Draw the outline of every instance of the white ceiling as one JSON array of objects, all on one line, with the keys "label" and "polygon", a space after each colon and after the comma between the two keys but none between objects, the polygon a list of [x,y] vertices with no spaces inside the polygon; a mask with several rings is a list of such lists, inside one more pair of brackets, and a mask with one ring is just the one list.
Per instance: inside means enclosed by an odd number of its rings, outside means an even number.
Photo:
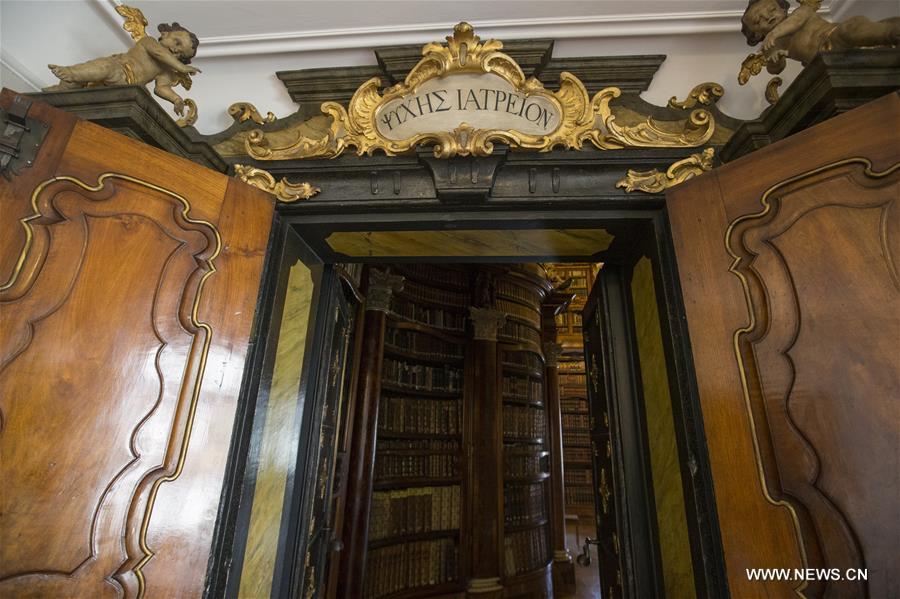
[{"label": "white ceiling", "polygon": [[[197,33],[202,43],[193,64],[203,70],[188,93],[200,106],[199,130],[211,134],[231,124],[225,109],[235,101],[251,101],[264,113],[270,110],[283,117],[295,108],[274,73],[279,70],[376,64],[371,47],[442,40],[459,20],[470,21],[483,39],[554,38],[556,57],[641,54],[668,54],[668,58],[644,98],[661,105],[672,95],[684,96],[695,83],[711,80],[724,84],[727,94],[719,105],[728,113],[741,118],[755,117],[765,106],[761,91],[768,78],[760,75],[746,88],[737,87],[736,76],[740,62],[750,51],[740,33],[740,17],[747,0],[544,0],[540,1],[354,0],[307,1],[135,0],[127,3],[143,10],[153,32],[159,23],[177,21]],[[125,50],[130,43],[111,0],[0,0],[0,84],[23,92],[54,83],[46,63],[69,64]],[[896,0],[824,0],[822,11],[832,21],[859,13],[878,19],[899,14]],[[800,70],[795,65],[782,77],[788,82]]]}]

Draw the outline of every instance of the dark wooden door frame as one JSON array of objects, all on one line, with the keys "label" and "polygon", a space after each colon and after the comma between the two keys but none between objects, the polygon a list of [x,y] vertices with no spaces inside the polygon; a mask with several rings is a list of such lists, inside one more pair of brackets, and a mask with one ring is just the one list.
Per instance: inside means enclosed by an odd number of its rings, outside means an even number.
[{"label": "dark wooden door frame", "polygon": [[[626,597],[664,597],[655,505],[645,424],[637,351],[630,300],[630,269],[620,264],[605,263],[584,309],[583,326],[585,330],[585,357],[589,362],[589,374],[594,365],[602,372],[600,384],[589,389],[590,412],[594,421],[604,412],[608,414],[609,431],[604,437],[611,442],[613,500],[623,592]],[[592,427],[593,448],[603,448],[594,431],[599,427]],[[594,481],[600,481],[596,452],[594,458]],[[595,483],[595,506],[602,501]],[[598,529],[598,539],[606,536]]]},{"label": "dark wooden door frame", "polygon": [[[285,274],[292,261],[284,246],[295,241],[295,230],[303,240],[298,242],[312,262],[334,261],[334,256],[322,257],[322,244],[310,239],[310,230],[327,225],[332,231],[400,227],[411,230],[470,228],[604,228],[620,231],[619,243],[592,259],[623,264],[633,254],[636,234],[649,243],[661,316],[661,324],[675,412],[681,462],[685,466],[688,520],[698,596],[720,598],[728,595],[712,482],[691,355],[672,242],[662,196],[641,196],[633,202],[602,202],[596,207],[587,206],[583,199],[537,198],[470,205],[447,205],[437,201],[413,205],[399,199],[388,205],[348,210],[343,202],[330,206],[297,204],[281,206],[275,220],[265,284],[260,294],[254,340],[254,355],[246,374],[229,471],[229,480],[225,487],[207,585],[207,597],[236,596],[242,555],[249,522],[249,502],[240,499],[251,497],[256,473],[247,467],[258,449],[250,446],[250,432],[261,425],[255,415],[264,413],[265,397],[257,391],[274,349],[272,328],[279,320]],[[287,550],[286,539],[280,538],[277,571],[288,578],[305,556],[306,546],[295,537]],[[316,463],[298,463],[292,477],[298,486],[316,478]],[[462,259],[455,257],[456,262],[540,261],[535,258],[499,257]],[[309,343],[316,348],[327,335],[325,323],[312,328]],[[297,533],[300,504],[285,504],[295,514],[284,517],[295,523],[291,529]],[[366,261],[391,262],[391,258],[377,257]],[[430,261],[422,257],[404,261]]]}]

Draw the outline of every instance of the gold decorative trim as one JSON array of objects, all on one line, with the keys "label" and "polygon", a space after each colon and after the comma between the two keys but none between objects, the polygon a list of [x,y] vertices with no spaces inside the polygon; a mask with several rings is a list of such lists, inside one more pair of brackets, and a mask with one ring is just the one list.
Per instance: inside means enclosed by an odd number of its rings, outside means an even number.
[{"label": "gold decorative trim", "polygon": [[625,188],[626,192],[640,191],[648,193],[659,193],[665,190],[712,169],[714,152],[713,148],[706,148],[700,153],[693,154],[688,157],[673,164],[663,173],[655,169],[647,171],[637,171],[629,169],[625,177],[616,183],[616,188]]},{"label": "gold decorative trim", "polygon": [[606,470],[605,468],[601,468],[600,475],[600,482],[598,490],[598,494],[601,500],[601,506],[603,514],[608,514],[608,506],[611,495],[611,490],[607,481]]},{"label": "gold decorative trim", "polygon": [[176,120],[176,124],[181,128],[194,125],[196,123],[198,116],[197,106],[194,100],[188,98],[183,100],[188,112],[183,118]]},{"label": "gold decorative trim", "polygon": [[230,105],[227,110],[228,113],[236,122],[241,123],[250,120],[260,125],[273,122],[277,120],[276,116],[270,110],[263,118],[253,103],[245,102],[238,102]]},{"label": "gold decorative trim", "polygon": [[724,94],[724,89],[721,84],[714,82],[704,82],[695,86],[684,101],[678,101],[676,96],[672,96],[668,102],[668,106],[674,108],[686,109],[694,107],[698,104],[707,105],[715,104]]},{"label": "gold decorative trim", "polygon": [[[143,598],[147,585],[141,570],[155,554],[147,543],[147,534],[159,488],[163,483],[175,481],[183,471],[193,427],[213,333],[209,324],[199,320],[199,308],[206,282],[217,270],[214,262],[221,252],[222,242],[220,233],[211,222],[189,217],[191,206],[189,201],[181,195],[148,182],[125,174],[108,172],[99,175],[96,185],[92,186],[75,177],[69,176],[57,176],[43,182],[34,189],[31,198],[33,214],[20,219],[26,235],[25,243],[9,281],[0,287],[0,291],[6,291],[14,285],[25,262],[34,240],[34,233],[31,222],[44,216],[38,206],[38,197],[49,185],[59,182],[69,182],[89,192],[97,192],[103,189],[108,179],[119,179],[141,185],[177,200],[182,205],[181,216],[187,223],[208,227],[215,237],[215,247],[211,255],[204,260],[206,271],[199,280],[190,315],[191,325],[203,333],[203,340],[186,419],[174,470],[165,476],[155,479],[151,487],[138,536],[139,546],[143,556],[131,570],[138,581],[137,598]],[[166,468],[168,453],[173,446],[169,444],[161,467]]]},{"label": "gold decorative trim", "polygon": [[234,164],[236,176],[245,183],[274,195],[280,202],[287,203],[308,199],[319,193],[321,189],[306,182],[298,183],[291,183],[284,177],[276,182],[275,177],[265,170],[245,165]]},{"label": "gold decorative trim", "polygon": [[765,99],[770,105],[774,105],[779,99],[779,94],[778,89],[783,82],[782,78],[775,76],[768,83],[765,90]]},{"label": "gold decorative trim", "polygon": [[[617,124],[608,103],[622,93],[615,87],[604,88],[591,99],[580,79],[567,72],[561,73],[559,90],[553,93],[534,77],[527,78],[515,60],[500,51],[504,45],[498,40],[489,40],[482,43],[469,23],[458,23],[446,44],[431,43],[424,46],[422,58],[410,72],[404,82],[379,92],[381,82],[378,76],[368,80],[356,90],[347,108],[335,102],[322,103],[322,112],[333,118],[328,132],[321,138],[310,138],[298,133],[292,142],[277,147],[267,133],[257,129],[250,132],[244,142],[246,153],[258,160],[274,160],[336,157],[352,146],[359,155],[382,151],[387,155],[401,154],[427,143],[434,143],[434,155],[441,158],[471,155],[482,156],[492,154],[494,141],[514,147],[546,152],[559,147],[580,150],[586,141],[603,150],[637,147],[695,147],[705,144],[714,134],[715,120],[705,109],[694,110],[687,121],[663,126],[650,118],[632,127]],[[556,129],[545,135],[529,134],[514,130],[479,129],[461,121],[453,130],[418,133],[403,139],[389,139],[380,133],[376,120],[380,109],[390,102],[409,97],[429,80],[463,74],[478,75],[492,74],[502,79],[524,98],[538,98],[560,115]]]},{"label": "gold decorative trim", "polygon": [[761,52],[748,55],[742,62],[738,77],[738,81],[740,85],[745,85],[751,77],[760,73],[762,69],[766,64],[767,60],[765,55]]},{"label": "gold decorative trim", "polygon": [[146,28],[148,21],[139,9],[120,4],[115,6],[115,11],[121,16],[125,18],[123,25],[123,29],[130,34],[135,43],[146,36]]},{"label": "gold decorative trim", "polygon": [[[734,332],[732,339],[732,347],[739,371],[746,412],[749,420],[756,464],[762,492],[767,502],[774,506],[786,508],[790,515],[794,528],[803,567],[807,568],[809,564],[807,552],[798,515],[795,508],[789,501],[774,498],[769,490],[764,467],[755,417],[754,419],[748,376],[741,351],[741,338],[751,333],[757,326],[755,305],[748,280],[738,268],[742,258],[733,250],[733,235],[736,228],[746,220],[765,218],[773,208],[768,199],[779,189],[801,180],[837,167],[853,164],[860,164],[864,166],[864,174],[871,178],[885,178],[900,168],[900,162],[883,171],[874,171],[870,160],[860,157],[855,157],[834,162],[794,176],[773,185],[766,190],[760,199],[763,210],[739,217],[732,222],[726,231],[724,240],[725,248],[733,260],[728,270],[740,280],[748,313],[748,324]],[[807,586],[807,581],[793,590],[798,596],[803,597],[803,591]]]}]

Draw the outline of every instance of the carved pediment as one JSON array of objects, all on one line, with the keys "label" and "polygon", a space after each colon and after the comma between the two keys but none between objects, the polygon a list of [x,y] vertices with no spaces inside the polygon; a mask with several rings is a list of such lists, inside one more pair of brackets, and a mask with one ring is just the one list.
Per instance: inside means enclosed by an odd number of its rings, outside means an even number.
[{"label": "carved pediment", "polygon": [[359,155],[381,151],[388,155],[407,153],[422,145],[433,145],[436,158],[492,154],[494,143],[538,151],[549,151],[556,148],[580,149],[587,142],[602,150],[636,147],[697,147],[709,141],[715,130],[715,119],[707,109],[693,110],[687,120],[662,125],[651,118],[630,125],[618,124],[609,103],[622,94],[618,87],[606,87],[591,98],[582,82],[568,71],[559,73],[559,89],[551,92],[535,77],[526,77],[515,60],[501,51],[504,45],[495,39],[482,42],[468,23],[459,23],[445,44],[431,43],[424,46],[421,59],[401,83],[381,91],[381,79],[375,76],[358,87],[347,107],[335,102],[323,102],[321,111],[332,118],[328,130],[322,137],[311,137],[298,130],[286,140],[284,131],[277,137],[267,130],[255,129],[244,138],[245,151],[256,160],[275,160],[336,157],[352,146]]}]

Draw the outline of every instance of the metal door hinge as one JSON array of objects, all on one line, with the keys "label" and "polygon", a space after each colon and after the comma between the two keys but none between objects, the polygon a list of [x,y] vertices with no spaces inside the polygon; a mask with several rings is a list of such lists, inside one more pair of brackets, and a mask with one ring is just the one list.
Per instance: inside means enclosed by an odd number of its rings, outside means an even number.
[{"label": "metal door hinge", "polygon": [[9,180],[14,175],[18,175],[20,170],[32,166],[42,143],[49,130],[49,125],[27,115],[32,104],[32,99],[17,94],[13,99],[11,106],[8,110],[0,108],[0,125],[2,129],[0,136],[0,173]]}]

